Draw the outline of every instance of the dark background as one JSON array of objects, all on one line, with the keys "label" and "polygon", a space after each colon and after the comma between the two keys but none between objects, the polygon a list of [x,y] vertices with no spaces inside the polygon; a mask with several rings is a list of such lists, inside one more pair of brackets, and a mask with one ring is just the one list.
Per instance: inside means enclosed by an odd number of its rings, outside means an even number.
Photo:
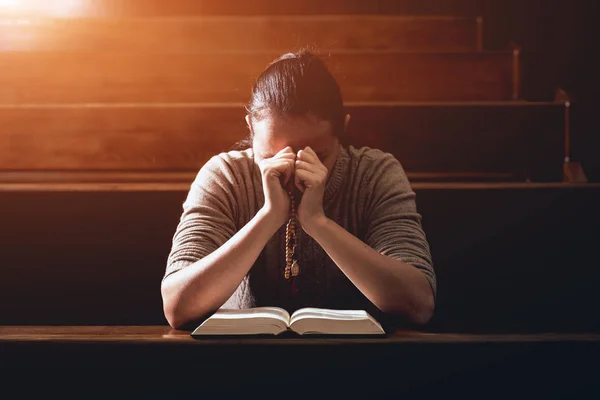
[{"label": "dark background", "polygon": [[522,48],[522,93],[525,100],[552,100],[557,87],[563,89],[573,98],[572,132],[573,138],[572,159],[582,163],[589,179],[596,181],[600,180],[600,127],[597,116],[597,107],[600,90],[597,75],[600,71],[598,39],[600,35],[598,20],[599,2],[592,0],[470,0],[436,1],[430,0],[418,6],[424,12],[443,12],[445,8],[452,7],[460,13],[474,13],[483,17],[484,35],[484,50],[505,49],[513,42]]},{"label": "dark background", "polygon": [[522,1],[517,0],[495,1],[488,0],[476,2],[465,1],[464,3],[475,3],[484,19],[484,47],[488,49],[502,49],[512,40],[522,48],[523,74],[523,97],[528,100],[552,100],[556,88],[563,88],[573,98],[572,131],[572,160],[581,162],[590,180],[596,181],[600,180],[600,127],[597,116],[597,107],[600,90],[597,75],[600,70],[598,40],[600,33],[598,26],[599,3],[593,0],[557,1],[528,0]]}]

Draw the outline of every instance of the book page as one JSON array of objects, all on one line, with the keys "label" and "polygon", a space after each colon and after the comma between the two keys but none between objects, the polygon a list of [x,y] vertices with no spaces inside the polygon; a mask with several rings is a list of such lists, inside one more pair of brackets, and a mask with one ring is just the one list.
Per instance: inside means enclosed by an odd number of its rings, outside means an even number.
[{"label": "book page", "polygon": [[290,315],[286,310],[278,307],[255,307],[257,308],[243,309],[220,309],[209,318],[212,319],[221,319],[225,320],[255,318],[274,318],[280,320],[287,326],[290,321]]},{"label": "book page", "polygon": [[290,316],[286,310],[276,307],[259,307],[248,309],[220,309],[207,319],[192,332],[192,336],[211,335],[237,335],[260,334],[278,334],[286,330],[289,325]]},{"label": "book page", "polygon": [[290,324],[291,329],[300,334],[330,334],[353,335],[357,334],[362,335],[378,335],[385,334],[385,332],[377,320],[376,320],[364,310],[340,310],[313,308],[305,308],[298,310],[292,314]]},{"label": "book page", "polygon": [[357,320],[372,319],[375,321],[365,310],[340,310],[316,308],[302,308],[293,313],[290,321],[290,325],[299,320],[309,318],[318,318],[341,320]]}]

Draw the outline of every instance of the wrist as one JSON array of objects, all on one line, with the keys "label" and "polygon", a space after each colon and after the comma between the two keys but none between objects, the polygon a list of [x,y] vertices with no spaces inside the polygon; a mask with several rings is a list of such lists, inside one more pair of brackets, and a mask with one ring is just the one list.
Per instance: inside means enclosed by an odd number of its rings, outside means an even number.
[{"label": "wrist", "polygon": [[331,221],[324,213],[322,214],[318,214],[314,216],[308,220],[302,225],[302,229],[310,236],[314,238],[312,239],[318,240],[317,237],[319,233],[325,230],[328,225]]},{"label": "wrist", "polygon": [[258,223],[264,227],[267,231],[273,234],[284,224],[272,208],[265,204],[257,213],[255,217],[258,221]]}]

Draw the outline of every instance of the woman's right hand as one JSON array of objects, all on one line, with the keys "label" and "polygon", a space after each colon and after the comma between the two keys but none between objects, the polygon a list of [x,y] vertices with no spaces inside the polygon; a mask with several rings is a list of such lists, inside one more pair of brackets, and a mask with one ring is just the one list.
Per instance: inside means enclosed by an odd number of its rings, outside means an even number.
[{"label": "woman's right hand", "polygon": [[271,158],[262,160],[259,164],[262,177],[263,189],[265,200],[264,208],[267,213],[275,219],[278,227],[282,226],[289,219],[290,200],[288,192],[285,188],[293,181],[295,166],[296,155],[291,147],[287,146]]}]

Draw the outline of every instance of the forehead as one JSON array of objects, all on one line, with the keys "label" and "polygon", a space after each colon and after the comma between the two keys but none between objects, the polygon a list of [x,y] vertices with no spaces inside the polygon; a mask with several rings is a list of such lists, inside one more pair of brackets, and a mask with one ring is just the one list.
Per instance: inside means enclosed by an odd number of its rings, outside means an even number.
[{"label": "forehead", "polygon": [[285,118],[267,117],[252,123],[254,134],[254,147],[265,155],[273,155],[285,147],[290,146],[296,151],[303,149],[308,146],[316,150],[328,148],[335,140],[330,122],[311,117]]}]

